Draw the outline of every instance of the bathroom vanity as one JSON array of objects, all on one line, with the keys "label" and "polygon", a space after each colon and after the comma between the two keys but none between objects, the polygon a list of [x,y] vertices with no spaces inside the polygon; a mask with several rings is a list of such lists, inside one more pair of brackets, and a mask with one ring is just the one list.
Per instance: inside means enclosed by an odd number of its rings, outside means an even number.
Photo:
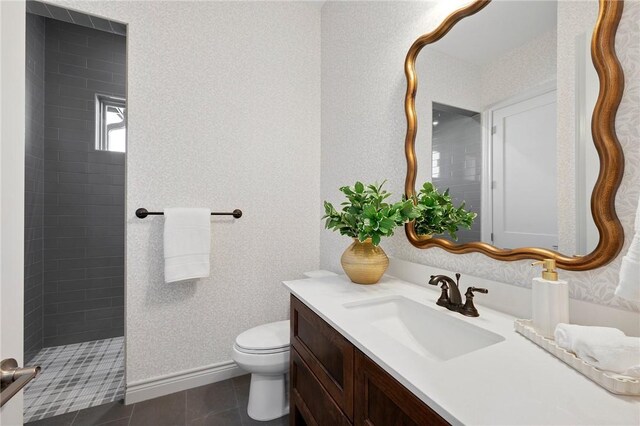
[{"label": "bathroom vanity", "polygon": [[400,420],[403,425],[422,424],[444,425],[448,423],[401,384],[358,349],[296,297],[291,295],[291,341],[290,382],[290,418],[294,425],[319,424],[346,425],[353,424],[388,425]]},{"label": "bathroom vanity", "polygon": [[290,420],[292,425],[360,425],[417,424],[640,424],[640,398],[617,396],[606,391],[513,331],[513,317],[479,305],[480,318],[469,318],[436,305],[438,292],[385,275],[379,285],[367,286],[352,284],[345,275],[284,282],[291,296]]}]

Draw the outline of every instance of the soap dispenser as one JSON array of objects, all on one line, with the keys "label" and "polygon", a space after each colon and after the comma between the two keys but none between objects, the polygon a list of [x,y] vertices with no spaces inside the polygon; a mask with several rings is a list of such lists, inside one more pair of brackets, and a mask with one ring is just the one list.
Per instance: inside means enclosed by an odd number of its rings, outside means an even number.
[{"label": "soap dispenser", "polygon": [[556,271],[556,263],[554,259],[545,259],[545,260],[532,263],[532,265],[542,264],[543,268],[542,277],[534,278],[532,282],[532,318],[533,326],[539,334],[547,338],[553,339],[555,329],[558,323],[569,323],[569,308],[568,285],[567,281],[562,280],[558,280],[558,274]]}]

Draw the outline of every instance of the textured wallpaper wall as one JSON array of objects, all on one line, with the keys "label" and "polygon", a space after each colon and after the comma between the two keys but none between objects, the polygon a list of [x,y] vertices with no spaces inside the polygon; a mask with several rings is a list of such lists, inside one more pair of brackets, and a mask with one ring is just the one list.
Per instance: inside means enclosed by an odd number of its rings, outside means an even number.
[{"label": "textured wallpaper wall", "polygon": [[[403,148],[406,126],[403,104],[406,87],[403,66],[407,50],[417,37],[434,29],[445,16],[466,2],[460,0],[431,2],[327,2],[322,11],[322,200],[339,201],[338,187],[358,179],[371,180],[389,179],[389,189],[398,194],[403,192],[406,165]],[[616,122],[618,136],[625,151],[626,163],[625,175],[616,201],[616,207],[626,234],[631,236],[640,187],[640,143],[640,28],[640,2],[627,2],[616,39],[618,54],[625,73],[625,92]],[[539,273],[529,266],[529,261],[498,262],[480,254],[452,255],[438,248],[419,250],[410,245],[401,230],[393,238],[383,243],[385,250],[395,257],[521,286],[530,286],[531,279]],[[631,311],[640,311],[640,306],[614,296],[620,261],[620,257],[605,267],[586,272],[563,272],[562,276],[571,282],[571,297]],[[335,233],[321,232],[321,267],[338,271],[340,255],[349,242]],[[630,244],[627,238],[624,249]]]},{"label": "textured wallpaper wall", "polygon": [[[259,324],[288,317],[288,296],[280,281],[300,277],[303,271],[317,269],[319,256],[320,172],[320,7],[317,3],[223,2],[87,2],[55,0],[60,5],[128,23],[128,135],[126,209],[127,230],[126,251],[126,307],[127,383],[230,360],[233,341],[240,332]],[[141,206],[153,211],[173,206],[201,206],[224,212],[238,207],[245,213],[241,219],[212,218],[211,278],[197,281],[167,284],[163,281],[162,217],[135,219],[134,210]]]}]

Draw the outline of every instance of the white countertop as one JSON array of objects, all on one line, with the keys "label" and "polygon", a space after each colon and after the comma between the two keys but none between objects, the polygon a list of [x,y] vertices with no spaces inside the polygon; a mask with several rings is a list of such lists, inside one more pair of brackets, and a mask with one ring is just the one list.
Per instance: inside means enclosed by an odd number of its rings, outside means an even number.
[{"label": "white countertop", "polygon": [[[480,425],[640,425],[640,397],[625,397],[611,394],[513,330],[513,317],[482,306],[480,298],[492,296],[480,294],[475,299],[481,317],[469,318],[435,305],[439,292],[391,277],[385,276],[378,285],[354,285],[345,275],[331,277],[313,278],[283,282],[289,290],[352,343],[449,422],[453,424]],[[346,303],[376,299],[385,296],[403,296],[505,337],[504,341],[446,361],[429,361],[410,350],[399,350],[394,341],[378,332],[342,305]]]}]

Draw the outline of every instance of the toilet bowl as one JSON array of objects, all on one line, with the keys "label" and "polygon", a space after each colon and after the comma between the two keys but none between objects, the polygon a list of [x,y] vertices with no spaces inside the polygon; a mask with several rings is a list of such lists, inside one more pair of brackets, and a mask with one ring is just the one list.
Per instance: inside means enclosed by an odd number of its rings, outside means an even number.
[{"label": "toilet bowl", "polygon": [[289,364],[289,320],[259,325],[242,333],[237,337],[233,347],[233,359],[239,367],[251,373],[250,391],[247,412],[253,420],[266,421],[278,418],[288,414],[289,410],[288,395],[286,380]]}]

